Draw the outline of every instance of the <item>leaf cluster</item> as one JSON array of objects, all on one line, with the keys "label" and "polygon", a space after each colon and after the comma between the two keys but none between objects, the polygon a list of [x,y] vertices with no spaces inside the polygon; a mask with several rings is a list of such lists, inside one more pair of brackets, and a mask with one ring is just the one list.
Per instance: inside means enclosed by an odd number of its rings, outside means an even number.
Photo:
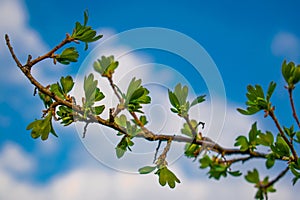
[{"label": "leaf cluster", "polygon": [[92,114],[99,115],[104,111],[105,107],[105,105],[101,105],[95,106],[94,104],[104,99],[106,97],[105,96],[100,90],[97,86],[98,85],[98,81],[94,79],[94,75],[91,73],[87,76],[85,76],[84,81],[84,90],[85,96],[83,104],[84,114],[84,116],[82,117],[86,118],[89,112],[90,113],[91,111]]},{"label": "leaf cluster", "polygon": [[119,63],[119,62],[114,60],[114,56],[110,56],[108,57],[102,56],[101,59],[96,59],[98,60],[94,62],[93,66],[95,71],[96,71],[102,75],[100,76],[107,77],[111,78],[113,73],[114,73],[115,69],[118,67]]},{"label": "leaf cluster", "polygon": [[247,175],[245,175],[245,179],[250,183],[254,184],[257,189],[258,187],[258,189],[255,196],[256,199],[263,200],[265,195],[266,197],[268,193],[276,192],[276,191],[273,186],[274,185],[269,185],[268,187],[264,187],[267,186],[269,182],[269,178],[268,176],[266,177],[262,180],[260,180],[259,175],[259,173],[257,169],[252,170],[254,171],[248,171]]},{"label": "leaf cluster", "polygon": [[82,25],[80,22],[76,22],[75,27],[73,30],[71,37],[72,39],[80,41],[85,43],[85,50],[89,49],[88,48],[88,43],[90,43],[98,40],[104,36],[102,35],[97,35],[96,31],[92,29],[92,27],[91,26],[87,26],[88,18],[88,13],[86,10],[84,13],[84,22]]},{"label": "leaf cluster", "polygon": [[41,137],[42,140],[47,140],[49,136],[49,133],[51,133],[55,136],[58,137],[53,128],[52,123],[52,112],[48,112],[47,116],[44,119],[36,120],[32,122],[27,126],[26,130],[31,130],[31,137],[35,139]]},{"label": "leaf cluster", "polygon": [[298,65],[296,66],[294,62],[291,62],[287,63],[285,59],[284,62],[282,64],[282,74],[285,80],[288,85],[288,88],[293,89],[296,84],[300,81],[300,65]]},{"label": "leaf cluster", "polygon": [[205,155],[199,160],[200,164],[200,168],[202,169],[209,168],[208,175],[209,173],[209,178],[213,178],[217,180],[219,180],[223,175],[223,177],[227,177],[227,174],[229,174],[233,176],[240,176],[241,174],[241,172],[237,171],[231,171],[230,168],[230,164],[225,162],[221,162],[221,160],[217,157],[213,156],[212,158],[207,155]]},{"label": "leaf cluster", "polygon": [[152,172],[156,169],[158,170],[154,173],[159,176],[159,182],[161,186],[166,186],[164,185],[168,184],[170,188],[175,188],[176,184],[176,183],[180,183],[180,181],[174,173],[165,166],[160,167],[158,166],[146,166],[139,169],[139,171],[140,174],[147,174]]},{"label": "leaf cluster", "polygon": [[186,86],[181,86],[180,82],[179,84],[176,85],[174,91],[168,90],[168,92],[169,100],[172,106],[171,111],[178,114],[179,115],[184,117],[187,116],[189,109],[194,106],[200,103],[205,101],[205,96],[207,95],[202,95],[195,98],[191,103],[188,100],[187,102],[188,92],[188,87]]},{"label": "leaf cluster", "polygon": [[136,80],[135,77],[131,80],[131,81],[127,89],[126,95],[119,90],[119,92],[125,101],[124,105],[129,111],[130,112],[138,112],[143,113],[142,109],[141,111],[142,105],[140,104],[148,104],[151,102],[151,98],[149,95],[149,90],[145,88],[140,84],[142,83],[141,79]]},{"label": "leaf cluster", "polygon": [[246,110],[240,109],[241,108],[236,109],[242,114],[247,115],[252,115],[262,110],[269,111],[272,109],[272,105],[270,101],[270,99],[275,89],[276,85],[276,83],[272,82],[271,81],[268,87],[266,95],[265,95],[263,90],[261,86],[259,85],[251,86],[253,85],[248,85],[247,88],[248,91],[246,95],[248,100],[247,99],[246,105],[248,106]]},{"label": "leaf cluster", "polygon": [[116,117],[115,120],[115,121],[117,124],[125,129],[127,134],[125,135],[121,133],[118,134],[119,136],[124,135],[121,140],[116,147],[116,154],[118,158],[122,158],[127,150],[131,151],[131,146],[135,145],[133,144],[135,143],[131,140],[140,132],[142,132],[141,131],[136,124],[134,124],[132,125],[127,119],[125,115],[123,113],[120,117]]}]

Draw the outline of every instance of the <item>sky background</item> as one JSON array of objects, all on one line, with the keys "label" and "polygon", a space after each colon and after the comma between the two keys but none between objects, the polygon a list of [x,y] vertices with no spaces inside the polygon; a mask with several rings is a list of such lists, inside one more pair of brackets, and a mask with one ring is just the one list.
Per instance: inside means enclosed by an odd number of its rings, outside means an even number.
[{"label": "sky background", "polygon": [[[199,164],[180,156],[182,146],[174,144],[170,158],[172,162],[170,167],[182,182],[173,190],[159,185],[155,175],[140,176],[132,172],[152,161],[155,144],[144,143],[135,150],[142,150],[150,161],[138,160],[144,154],[136,154],[120,160],[114,159],[114,145],[105,146],[105,138],[117,143],[109,130],[90,127],[88,136],[85,141],[80,138],[81,126],[62,127],[55,124],[59,138],[50,137],[46,142],[32,139],[25,126],[33,120],[40,117],[43,106],[37,97],[33,97],[33,88],[13,63],[5,45],[4,34],[8,33],[17,54],[24,63],[29,53],[35,56],[45,53],[62,40],[67,32],[71,33],[75,22],[83,20],[83,10],[88,9],[90,17],[89,24],[103,34],[105,38],[131,29],[145,27],[163,27],[183,33],[198,42],[204,48],[214,61],[223,79],[226,92],[227,108],[225,126],[219,139],[220,143],[229,146],[233,144],[237,134],[246,134],[254,121],[259,119],[259,126],[264,130],[274,130],[272,122],[263,118],[261,113],[253,117],[245,117],[238,114],[235,109],[244,106],[246,85],[260,83],[265,89],[270,81],[275,81],[278,85],[272,100],[276,106],[276,113],[280,121],[290,126],[292,121],[286,92],[283,87],[284,83],[280,73],[283,59],[300,63],[300,50],[299,1],[194,1],[82,1],[76,0],[72,1],[56,0],[51,1],[23,0],[0,0],[0,85],[0,199],[79,199],[161,199],[165,198],[213,199],[221,198],[240,199],[253,199],[255,190],[241,178],[230,178],[219,181],[210,180],[205,176],[206,170],[198,170]],[[133,72],[148,82],[153,78],[168,86],[174,85],[180,74],[184,75],[185,80],[200,94],[207,92],[204,82],[191,70],[191,66],[183,59],[170,53],[157,50],[146,49],[128,55],[120,60],[119,78],[125,83],[129,81]],[[71,66],[53,65],[49,61],[39,65],[33,74],[43,83],[51,83],[56,81],[63,75],[72,74],[75,78],[78,72],[90,70],[81,65],[87,56],[98,44],[93,44],[87,52],[80,50],[79,62]],[[168,103],[161,90],[153,86],[153,100],[156,106],[147,108],[151,118],[150,128],[159,131],[178,131],[176,116],[165,113],[157,115],[156,111],[162,110]],[[291,187],[291,176],[287,175],[277,186],[278,191],[270,199],[295,199],[299,184]],[[116,55],[131,48],[117,43],[108,49],[100,49],[99,55],[110,53]],[[263,169],[264,162],[251,161],[242,168],[248,171],[255,166]],[[201,111],[201,118],[213,125],[209,120],[209,102]],[[85,146],[90,145],[89,141],[102,141],[98,146],[87,150]],[[162,65],[154,65],[141,69],[133,68],[146,63],[157,63]],[[281,169],[280,163],[269,174],[271,178]],[[295,104],[300,100],[298,89],[295,93]],[[160,130],[160,121],[169,119]],[[83,45],[78,45],[78,49],[84,49]],[[103,91],[110,92],[105,85]],[[92,134],[98,131],[103,134]],[[102,163],[95,158],[102,159]]]}]

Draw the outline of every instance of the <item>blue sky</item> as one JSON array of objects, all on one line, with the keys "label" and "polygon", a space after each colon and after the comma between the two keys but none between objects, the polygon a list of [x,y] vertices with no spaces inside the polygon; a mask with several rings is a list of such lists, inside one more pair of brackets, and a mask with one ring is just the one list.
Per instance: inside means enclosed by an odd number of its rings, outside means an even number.
[{"label": "blue sky", "polygon": [[[298,9],[300,5],[298,1],[223,1],[107,1],[70,1],[58,0],[50,1],[24,0],[0,0],[0,37],[4,38],[4,33],[9,33],[17,54],[24,60],[29,52],[35,56],[42,54],[58,43],[64,36],[66,32],[71,32],[75,21],[82,21],[83,11],[88,8],[90,17],[89,24],[108,37],[134,28],[149,27],[161,27],[177,31],[188,36],[198,42],[209,54],[217,66],[225,85],[227,104],[227,116],[224,130],[228,135],[222,135],[221,140],[227,145],[231,145],[236,134],[246,133],[252,122],[257,119],[262,120],[262,114],[254,117],[242,117],[236,113],[235,108],[243,106],[247,84],[260,83],[265,89],[271,80],[279,83],[273,98],[280,121],[290,124],[288,100],[280,73],[280,68],[283,58],[300,63],[300,28],[298,20],[300,16]],[[252,199],[254,192],[250,185],[235,179],[224,180],[219,183],[209,180],[204,176],[205,172],[198,170],[198,165],[185,158],[171,166],[181,177],[183,183],[174,191],[159,186],[155,176],[138,176],[117,172],[102,165],[87,152],[74,126],[65,128],[55,125],[60,138],[51,138],[46,142],[31,139],[30,133],[24,129],[33,119],[41,116],[42,105],[37,98],[32,96],[33,90],[29,83],[21,74],[10,58],[3,38],[0,44],[0,65],[2,73],[0,75],[0,184],[0,199],[18,199],[23,196],[33,199],[45,198],[68,199],[82,199],[87,196],[91,199],[140,199],[148,191],[139,185],[144,184],[153,192],[147,199],[157,198],[156,192],[167,198],[184,197],[188,193],[191,199],[198,197],[205,199],[217,198],[221,195],[231,198]],[[207,92],[204,82],[195,76],[189,63],[171,53],[152,49],[145,49],[126,57],[121,72],[125,73],[130,66],[150,62],[169,66],[162,69],[174,69],[184,76],[197,93]],[[56,81],[62,75],[71,74],[76,76],[84,59],[89,52],[80,51],[81,55],[78,63],[71,66],[51,66],[50,62],[39,65],[40,71],[34,71],[35,75],[44,83]],[[281,190],[271,199],[294,199],[298,185],[291,189],[289,176],[280,183]],[[150,81],[160,70],[160,66],[139,72],[143,78]],[[123,165],[131,169],[139,165],[130,165],[129,160],[119,161],[113,159],[104,161],[119,168]],[[273,130],[271,121],[266,119],[258,123],[262,128]],[[295,95],[295,103],[299,102],[300,98],[298,90]],[[117,46],[112,46],[111,52],[117,51]],[[112,188],[123,187],[117,192]],[[43,196],[45,191],[49,191],[48,196]],[[166,72],[161,79],[168,77]],[[125,50],[131,47],[121,46]],[[210,109],[202,108],[208,113]],[[239,192],[233,194],[237,187]],[[215,189],[221,191],[216,195]],[[204,114],[205,119],[210,117]],[[96,48],[96,44],[90,48]]]}]

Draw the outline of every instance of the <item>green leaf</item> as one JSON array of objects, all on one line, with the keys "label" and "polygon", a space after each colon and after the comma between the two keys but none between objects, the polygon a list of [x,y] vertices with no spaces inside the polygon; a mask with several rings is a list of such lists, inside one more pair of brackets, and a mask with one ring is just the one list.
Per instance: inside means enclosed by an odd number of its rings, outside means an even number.
[{"label": "green leaf", "polygon": [[[192,133],[192,131],[187,123],[184,123],[183,126],[182,130],[181,128],[181,133],[185,135],[190,137],[194,137]],[[197,129],[198,124],[196,120],[191,120],[190,122],[192,127],[194,128],[197,133],[198,131],[198,127]]]},{"label": "green leaf", "polygon": [[175,182],[180,183],[180,181],[172,171],[170,171],[167,167],[163,167],[159,169],[155,174],[157,174],[159,177],[159,181],[160,185],[165,186],[168,182],[168,184],[170,188],[174,188],[176,184],[177,183]]},{"label": "green leaf", "polygon": [[208,155],[203,156],[199,161],[200,163],[200,168],[203,169],[209,167],[211,165],[212,161]]},{"label": "green leaf", "polygon": [[197,157],[198,154],[195,154],[198,152],[199,154],[200,146],[196,144],[192,144],[188,143],[185,145],[185,156],[190,157]]},{"label": "green leaf", "polygon": [[296,135],[297,139],[295,141],[299,143],[300,143],[300,131],[296,132]]},{"label": "green leaf", "polygon": [[270,153],[270,156],[268,156],[265,164],[266,164],[266,168],[269,169],[273,167],[275,163],[275,158],[272,153],[271,155]]},{"label": "green leaf", "polygon": [[255,144],[257,137],[260,133],[259,129],[258,131],[257,128],[257,123],[255,122],[252,126],[250,131],[249,132],[249,143],[254,144]]},{"label": "green leaf", "polygon": [[94,108],[94,112],[96,115],[100,115],[104,110],[105,109],[105,105],[101,105],[99,106],[95,106]]},{"label": "green leaf", "polygon": [[130,146],[133,146],[134,144],[126,134],[121,140],[117,146],[116,148],[116,152],[117,158],[119,158],[123,157],[123,156],[127,150],[127,149],[131,151]]},{"label": "green leaf", "polygon": [[259,181],[259,174],[257,170],[257,169],[252,170],[254,171],[248,171],[247,176],[246,174],[245,178],[248,182],[256,184],[259,183],[260,179]]},{"label": "green leaf", "polygon": [[96,80],[94,80],[94,76],[91,72],[88,76],[87,78],[85,75],[84,82],[84,89],[86,100],[87,101],[91,99],[91,96],[94,100],[95,97],[92,97],[92,95],[95,91],[97,87],[98,81]]},{"label": "green leaf", "polygon": [[121,115],[119,116],[121,117],[115,117],[115,121],[118,125],[123,127],[126,128],[127,124],[127,119],[125,115],[123,114]]},{"label": "green leaf", "polygon": [[88,18],[88,13],[86,10],[84,13],[84,21],[83,26],[81,23],[77,22],[76,21],[75,27],[73,30],[71,37],[72,38],[75,40],[77,40],[81,41],[85,43],[85,50],[89,49],[88,48],[88,43],[96,41],[100,39],[104,35],[98,35],[97,37],[96,31],[91,28],[93,27],[87,26]]},{"label": "green leaf", "polygon": [[270,82],[267,92],[266,99],[269,103],[269,101],[276,87],[276,83],[272,81],[273,82]]},{"label": "green leaf", "polygon": [[141,104],[148,104],[152,101],[151,100],[150,96],[148,96],[149,92],[147,89],[142,86],[141,85],[141,79],[135,80],[135,78],[133,78],[130,83],[128,87],[127,92],[125,98],[125,105],[127,109],[131,112],[137,112],[144,113],[139,109],[142,108]]},{"label": "green leaf", "polygon": [[31,130],[31,134],[32,138],[36,139],[37,138],[41,137],[42,140],[47,140],[50,132],[55,136],[57,137],[57,135],[54,130],[52,126],[52,113],[50,112],[48,112],[48,114],[45,118],[40,120],[36,120],[28,125],[26,129],[29,130]]},{"label": "green leaf", "polygon": [[293,138],[296,133],[294,130],[294,126],[293,125],[289,128],[285,127],[282,128],[284,128],[284,132],[291,138]]},{"label": "green leaf", "polygon": [[86,25],[88,21],[88,10],[85,10],[84,13],[84,25],[82,26],[86,26]]},{"label": "green leaf", "polygon": [[138,170],[140,174],[146,174],[150,173],[156,169],[158,167],[154,166],[146,166],[144,167],[143,167]]},{"label": "green leaf", "polygon": [[259,132],[257,141],[259,145],[260,144],[266,146],[270,146],[272,145],[274,141],[274,137],[272,133],[268,131],[266,131],[266,134],[260,133]]},{"label": "green leaf", "polygon": [[193,100],[190,106],[191,107],[197,104],[204,102],[205,100],[206,95],[202,95],[200,96],[199,96]]},{"label": "green leaf", "polygon": [[168,89],[169,99],[171,104],[174,108],[179,109],[180,105],[178,100],[175,94],[169,90]]},{"label": "green leaf", "polygon": [[52,84],[50,87],[50,91],[52,92],[57,96],[62,99],[65,99],[65,95],[64,97],[62,89],[58,83],[54,83],[56,84]]},{"label": "green leaf", "polygon": [[73,114],[73,110],[65,106],[60,106],[57,112],[55,113],[60,117],[57,119],[61,120],[61,124],[65,125],[63,126],[67,126],[69,125],[73,122],[74,122]]},{"label": "green leaf", "polygon": [[140,115],[140,120],[144,126],[145,125],[148,123],[148,122],[146,118],[147,117],[143,115],[141,117]]},{"label": "green leaf", "polygon": [[240,146],[240,150],[243,151],[247,151],[249,148],[249,144],[247,138],[244,136],[238,136],[236,139],[236,144],[235,142],[234,146]]},{"label": "green leaf", "polygon": [[243,174],[239,171],[228,171],[229,174],[236,177],[239,176],[240,176]]},{"label": "green leaf", "polygon": [[62,88],[63,93],[66,94],[71,91],[74,85],[74,84],[73,80],[71,76],[67,76],[65,77],[61,77],[60,81]]},{"label": "green leaf", "polygon": [[118,66],[119,63],[118,62],[114,60],[114,56],[110,56],[108,57],[102,56],[101,59],[96,60],[98,61],[95,61],[93,66],[95,71],[96,71],[101,74],[101,76],[107,77],[111,77],[115,70]]},{"label": "green leaf", "polygon": [[68,65],[69,64],[71,63],[69,62],[77,62],[77,60],[79,56],[79,55],[76,49],[74,48],[76,47],[70,47],[65,49],[64,49],[62,53],[61,54],[56,56],[55,59],[57,61],[62,64]]},{"label": "green leaf", "polygon": [[297,84],[300,80],[300,65],[298,65],[295,69],[293,75],[293,84]]},{"label": "green leaf", "polygon": [[51,97],[42,93],[39,91],[38,94],[41,100],[43,101],[45,108],[49,108],[50,106],[53,102]]},{"label": "green leaf", "polygon": [[285,156],[288,157],[290,156],[290,150],[288,145],[280,135],[278,133],[277,138],[277,139],[274,146],[272,145],[271,147],[272,151],[276,153],[281,157]]}]

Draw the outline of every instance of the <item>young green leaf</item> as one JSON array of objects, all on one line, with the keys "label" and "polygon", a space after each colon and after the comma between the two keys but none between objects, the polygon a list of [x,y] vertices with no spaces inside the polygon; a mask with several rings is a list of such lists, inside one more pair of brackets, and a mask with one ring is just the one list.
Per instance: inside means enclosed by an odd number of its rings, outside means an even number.
[{"label": "young green leaf", "polygon": [[94,112],[96,115],[100,115],[104,110],[105,109],[105,105],[99,105],[101,106],[96,106],[93,108]]},{"label": "young green leaf", "polygon": [[179,109],[180,107],[179,101],[176,96],[172,91],[168,90],[169,98],[171,104],[174,108]]},{"label": "young green leaf", "polygon": [[29,130],[31,130],[31,134],[32,138],[36,139],[37,138],[41,137],[42,140],[47,140],[50,132],[55,136],[58,137],[54,130],[52,126],[52,113],[50,112],[48,112],[48,114],[45,118],[40,120],[36,120],[28,125],[26,129]]},{"label": "young green leaf", "polygon": [[146,166],[144,167],[143,167],[138,170],[140,174],[146,174],[150,173],[156,169],[158,167],[156,166]]},{"label": "young green leaf", "polygon": [[234,145],[235,146],[240,146],[240,150],[243,151],[247,151],[249,148],[249,143],[246,137],[244,136],[238,136],[236,139],[236,141]]},{"label": "young green leaf", "polygon": [[74,84],[73,80],[71,76],[67,76],[65,77],[61,77],[60,81],[62,88],[63,93],[66,94],[71,91],[74,85]]},{"label": "young green leaf", "polygon": [[266,131],[266,134],[260,133],[258,135],[257,143],[265,146],[270,146],[272,145],[274,141],[274,137],[272,133],[268,131]]},{"label": "young green leaf", "polygon": [[276,87],[276,83],[272,81],[273,82],[270,82],[267,92],[266,98],[267,102],[269,102],[272,95]]},{"label": "young green leaf", "polygon": [[50,87],[50,91],[52,92],[57,96],[62,99],[65,99],[65,95],[64,97],[63,92],[61,86],[60,87],[59,83],[54,83],[56,84],[52,84]]},{"label": "young green leaf", "polygon": [[79,55],[76,49],[74,48],[76,47],[70,47],[65,49],[64,49],[62,53],[56,56],[54,59],[60,63],[63,64],[67,65],[71,63],[69,62],[77,62],[77,60],[79,56]]},{"label": "young green leaf", "polygon": [[84,13],[84,21],[83,25],[81,24],[82,23],[76,22],[75,27],[73,30],[71,37],[72,38],[75,40],[77,40],[81,41],[85,43],[85,50],[89,49],[88,48],[88,43],[90,43],[99,40],[104,35],[97,35],[95,30],[91,29],[93,28],[89,26],[87,26],[88,18],[88,13],[86,10]]},{"label": "young green leaf", "polygon": [[191,107],[200,103],[204,102],[205,100],[205,96],[207,95],[203,95],[199,96],[193,100],[190,106]]},{"label": "young green leaf", "polygon": [[204,156],[199,160],[200,164],[200,168],[203,169],[209,167],[212,163],[212,162],[211,158],[207,155]]},{"label": "young green leaf", "polygon": [[239,176],[240,176],[243,174],[239,171],[228,171],[229,174],[236,177]]},{"label": "young green leaf", "polygon": [[144,113],[139,109],[142,108],[141,104],[148,104],[152,101],[151,100],[150,96],[148,96],[149,92],[147,89],[142,86],[141,85],[141,79],[135,80],[137,79],[133,78],[130,83],[128,87],[127,92],[125,98],[125,105],[130,112],[137,112]]},{"label": "young green leaf", "polygon": [[180,181],[172,171],[170,171],[167,167],[163,167],[159,169],[155,174],[157,174],[159,177],[159,181],[160,185],[165,186],[168,182],[169,187],[173,189],[177,183],[175,182],[180,183]]},{"label": "young green leaf", "polygon": [[248,171],[247,176],[246,174],[245,178],[248,182],[256,184],[260,181],[259,178],[259,174],[257,170],[257,169],[252,170],[254,171]]},{"label": "young green leaf", "polygon": [[111,77],[115,70],[118,66],[119,63],[118,62],[114,60],[114,56],[110,56],[108,57],[102,56],[101,58],[94,62],[93,66],[95,71],[96,71],[102,75],[100,76],[107,77]]}]

